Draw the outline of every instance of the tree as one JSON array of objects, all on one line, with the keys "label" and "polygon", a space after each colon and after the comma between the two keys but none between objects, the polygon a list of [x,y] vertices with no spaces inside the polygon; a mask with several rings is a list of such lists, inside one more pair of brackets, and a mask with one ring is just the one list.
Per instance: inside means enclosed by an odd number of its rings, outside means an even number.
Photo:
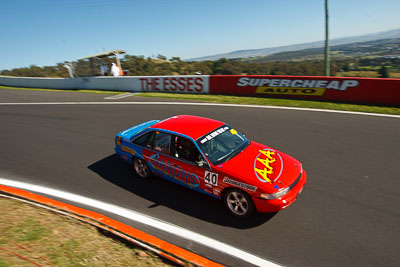
[{"label": "tree", "polygon": [[379,78],[389,78],[390,74],[389,76],[389,72],[386,66],[380,66],[382,67],[378,70]]}]

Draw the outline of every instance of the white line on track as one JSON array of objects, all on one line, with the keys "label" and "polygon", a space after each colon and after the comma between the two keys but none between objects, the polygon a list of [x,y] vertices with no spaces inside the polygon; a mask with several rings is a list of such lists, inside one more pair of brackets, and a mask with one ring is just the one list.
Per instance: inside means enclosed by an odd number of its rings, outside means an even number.
[{"label": "white line on track", "polygon": [[219,241],[164,221],[124,208],[82,196],[54,189],[22,182],[7,179],[0,177],[0,184],[8,186],[44,194],[67,200],[111,213],[158,229],[191,241],[198,243],[239,259],[258,266],[281,266],[245,251],[239,249]]},{"label": "white line on track", "polygon": [[323,109],[301,108],[292,107],[270,106],[255,105],[235,104],[221,104],[217,103],[179,102],[34,102],[30,103],[28,102],[26,103],[0,103],[0,106],[25,105],[179,105],[202,106],[211,106],[234,107],[259,108],[266,109],[294,110],[299,111],[306,111],[319,112],[332,113],[347,114],[369,116],[383,117],[396,118],[400,118],[400,115],[382,114],[375,113],[355,112],[350,111],[330,110]]},{"label": "white line on track", "polygon": [[123,94],[119,94],[107,97],[105,97],[105,99],[114,100],[125,98],[135,95],[135,93],[125,93]]}]

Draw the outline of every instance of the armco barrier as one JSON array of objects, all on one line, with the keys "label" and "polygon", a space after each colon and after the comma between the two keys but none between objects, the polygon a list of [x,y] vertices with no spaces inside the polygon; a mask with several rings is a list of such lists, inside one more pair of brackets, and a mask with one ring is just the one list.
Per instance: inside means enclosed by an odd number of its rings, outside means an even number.
[{"label": "armco barrier", "polygon": [[194,93],[209,94],[209,76],[205,75],[194,75],[192,76],[134,76],[112,77],[105,76],[97,77],[63,78],[42,78],[14,77],[0,76],[0,85],[9,86],[35,88],[64,89],[78,89],[101,90],[110,90],[121,91],[140,92],[144,91],[149,92],[167,92],[190,93]]},{"label": "armco barrier", "polygon": [[359,78],[327,77],[301,76],[280,76],[258,75],[243,76],[243,75],[219,75],[215,76],[210,76],[210,84],[209,86],[211,94],[225,94],[255,96],[277,97],[282,98],[304,99],[345,102],[369,104],[392,105],[400,105],[400,79]]},{"label": "armco barrier", "polygon": [[141,76],[107,77],[88,77],[68,79],[60,78],[37,78],[0,76],[0,85],[20,87],[63,89],[113,90],[118,91],[141,92],[159,92],[205,94],[221,94],[255,96],[331,101],[398,106],[400,105],[400,79],[356,78],[330,77],[300,76],[242,75],[189,75],[185,76]]}]

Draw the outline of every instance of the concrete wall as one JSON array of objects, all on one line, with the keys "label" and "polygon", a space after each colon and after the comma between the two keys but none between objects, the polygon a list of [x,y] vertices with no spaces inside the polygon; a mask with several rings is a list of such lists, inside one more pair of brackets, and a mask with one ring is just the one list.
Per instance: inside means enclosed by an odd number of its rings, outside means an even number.
[{"label": "concrete wall", "polygon": [[0,85],[18,87],[62,89],[79,89],[117,91],[140,92],[160,92],[202,94],[240,95],[313,100],[367,104],[392,105],[396,106],[400,105],[400,79],[351,78],[333,77],[291,76],[255,75],[191,75],[189,76],[132,76],[112,77],[106,76],[98,77],[68,78],[37,78],[0,76]]},{"label": "concrete wall", "polygon": [[139,76],[107,77],[109,76],[95,77],[65,78],[44,78],[16,77],[0,76],[0,85],[15,87],[39,88],[58,89],[80,89],[116,91],[143,92],[141,91],[164,92],[197,93],[209,93],[209,76],[205,75],[194,75],[192,76]]}]

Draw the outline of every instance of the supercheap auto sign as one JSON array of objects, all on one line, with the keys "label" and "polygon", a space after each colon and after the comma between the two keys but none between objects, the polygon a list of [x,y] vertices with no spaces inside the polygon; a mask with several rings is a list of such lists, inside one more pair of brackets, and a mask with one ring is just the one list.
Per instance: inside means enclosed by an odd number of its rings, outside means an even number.
[{"label": "supercheap auto sign", "polygon": [[274,78],[270,79],[266,78],[256,78],[242,77],[238,79],[236,86],[243,87],[249,86],[256,87],[255,93],[262,94],[273,94],[296,95],[311,95],[320,96],[324,95],[326,89],[342,90],[343,91],[347,90],[350,87],[355,87],[359,85],[359,81],[355,80],[345,80],[341,81],[337,80],[322,80],[300,79],[284,79]]},{"label": "supercheap auto sign", "polygon": [[343,77],[296,76],[250,75],[215,75],[210,77],[209,90],[211,94],[224,94],[274,97],[291,98],[352,102],[357,103],[400,105],[400,79],[357,78]]}]

